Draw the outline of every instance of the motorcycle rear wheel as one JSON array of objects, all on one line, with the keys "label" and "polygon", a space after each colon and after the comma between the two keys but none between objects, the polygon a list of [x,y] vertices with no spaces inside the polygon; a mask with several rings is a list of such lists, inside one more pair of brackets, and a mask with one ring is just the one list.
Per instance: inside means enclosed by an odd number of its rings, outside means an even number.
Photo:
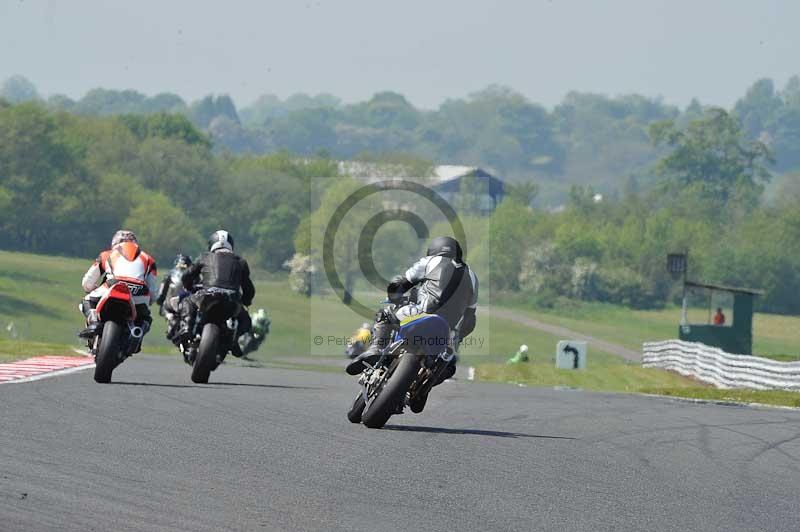
[{"label": "motorcycle rear wheel", "polygon": [[122,325],[114,321],[106,321],[104,325],[100,343],[95,359],[95,365],[94,380],[98,383],[110,383],[114,368],[118,365],[122,332],[123,332]]},{"label": "motorcycle rear wheel", "polygon": [[221,332],[219,326],[213,323],[208,323],[204,325],[198,350],[193,366],[191,376],[191,380],[195,383],[208,383],[211,371],[215,370],[217,363],[217,355],[219,347]]},{"label": "motorcycle rear wheel", "polygon": [[401,355],[394,371],[377,395],[367,407],[362,417],[363,424],[369,428],[381,428],[396,411],[398,406],[402,405],[408,390],[418,375],[422,357],[412,353],[405,352]]}]

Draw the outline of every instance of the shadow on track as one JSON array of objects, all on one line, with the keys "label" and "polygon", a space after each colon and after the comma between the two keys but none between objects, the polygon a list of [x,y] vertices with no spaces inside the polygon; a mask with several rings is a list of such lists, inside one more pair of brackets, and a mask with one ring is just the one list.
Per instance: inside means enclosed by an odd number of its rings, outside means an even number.
[{"label": "shadow on track", "polygon": [[578,439],[572,437],[545,435],[540,435],[500,431],[476,429],[456,429],[437,427],[415,426],[386,425],[383,430],[388,430],[414,432],[421,432],[439,434],[475,435],[486,436],[512,438],[525,438],[554,439],[573,440]]},{"label": "shadow on track", "polygon": [[245,383],[224,382],[210,381],[206,386],[210,387],[217,386],[230,386],[253,387],[280,389],[316,390],[321,388],[299,386],[267,384]]},{"label": "shadow on track", "polygon": [[171,384],[155,383],[141,382],[119,381],[113,381],[109,384],[132,386],[138,386],[157,387],[180,388],[200,388],[207,387],[204,385],[182,384]]}]

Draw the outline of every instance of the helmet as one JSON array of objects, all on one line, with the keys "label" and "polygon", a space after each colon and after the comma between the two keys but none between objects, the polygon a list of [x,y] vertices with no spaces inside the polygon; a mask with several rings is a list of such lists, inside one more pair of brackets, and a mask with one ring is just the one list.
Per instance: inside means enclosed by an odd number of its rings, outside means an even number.
[{"label": "helmet", "polygon": [[192,260],[188,255],[182,254],[178,254],[175,259],[174,263],[174,267],[180,269],[184,269],[189,268],[192,264]]},{"label": "helmet", "polygon": [[221,249],[226,249],[233,252],[234,246],[234,239],[226,230],[217,230],[209,237],[208,244],[208,250],[212,252]]},{"label": "helmet", "polygon": [[521,345],[519,350],[523,353],[527,353],[528,351],[528,346],[524,344],[522,345]]},{"label": "helmet", "polygon": [[365,322],[364,322],[361,327],[362,329],[369,330],[371,329],[371,325],[369,323]]},{"label": "helmet", "polygon": [[111,246],[112,248],[123,242],[132,242],[138,244],[137,236],[132,232],[127,230],[118,230],[113,236],[111,242]]},{"label": "helmet", "polygon": [[427,256],[442,256],[454,259],[460,262],[462,259],[462,249],[458,241],[451,237],[444,236],[434,238],[430,243],[427,250]]}]

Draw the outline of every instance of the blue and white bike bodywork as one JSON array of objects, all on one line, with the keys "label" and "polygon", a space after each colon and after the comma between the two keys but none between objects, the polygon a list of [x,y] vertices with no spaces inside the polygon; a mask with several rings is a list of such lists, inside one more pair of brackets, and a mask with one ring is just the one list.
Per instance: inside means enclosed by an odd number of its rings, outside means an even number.
[{"label": "blue and white bike bodywork", "polygon": [[371,428],[382,428],[392,415],[403,413],[404,408],[409,405],[414,412],[422,411],[414,408],[415,400],[426,397],[432,386],[437,383],[454,357],[450,329],[446,320],[437,315],[423,313],[402,320],[393,340],[373,367],[367,367],[358,378],[362,389],[348,413],[348,419],[354,423],[362,423]]}]

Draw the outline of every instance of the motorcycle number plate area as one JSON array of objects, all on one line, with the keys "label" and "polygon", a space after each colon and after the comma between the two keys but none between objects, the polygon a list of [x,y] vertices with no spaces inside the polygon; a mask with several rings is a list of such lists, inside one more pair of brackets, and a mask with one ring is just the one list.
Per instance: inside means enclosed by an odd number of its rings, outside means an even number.
[{"label": "motorcycle number plate area", "polygon": [[127,285],[130,292],[132,296],[138,296],[145,295],[147,287],[143,285],[125,281],[122,282]]}]

